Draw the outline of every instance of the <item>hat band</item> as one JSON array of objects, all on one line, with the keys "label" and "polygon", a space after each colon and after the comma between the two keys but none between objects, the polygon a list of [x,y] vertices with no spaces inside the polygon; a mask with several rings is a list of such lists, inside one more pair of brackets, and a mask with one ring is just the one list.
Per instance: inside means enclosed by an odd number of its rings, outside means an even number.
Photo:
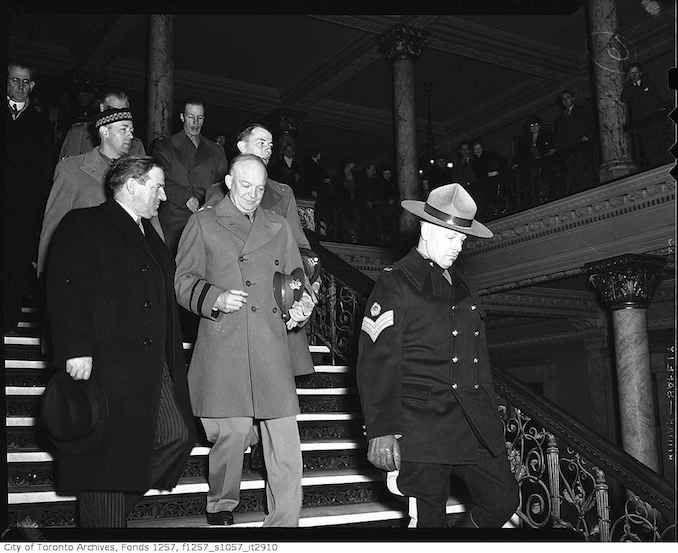
[{"label": "hat band", "polygon": [[473,219],[469,219],[453,216],[435,208],[426,202],[424,206],[424,211],[430,215],[442,221],[443,222],[465,228],[472,228]]},{"label": "hat band", "polygon": [[98,119],[96,119],[95,126],[97,129],[102,126],[116,122],[126,120],[133,120],[131,111],[123,109],[118,110],[108,110],[101,113]]}]

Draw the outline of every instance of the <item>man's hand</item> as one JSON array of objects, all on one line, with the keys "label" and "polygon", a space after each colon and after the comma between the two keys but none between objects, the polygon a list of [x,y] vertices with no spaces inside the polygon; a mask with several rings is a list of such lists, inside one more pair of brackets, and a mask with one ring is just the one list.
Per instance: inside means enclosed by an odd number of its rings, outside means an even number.
[{"label": "man's hand", "polygon": [[310,316],[317,301],[304,290],[301,299],[293,303],[289,311],[290,318],[286,324],[287,329],[290,330],[298,326],[303,326]]},{"label": "man's hand", "polygon": [[243,304],[247,303],[247,299],[248,293],[238,290],[227,290],[220,294],[214,304],[213,308],[225,313],[231,313],[242,308]]},{"label": "man's hand", "polygon": [[200,206],[198,199],[194,197],[190,197],[186,202],[186,205],[190,211],[194,213],[197,212]]},{"label": "man's hand", "polygon": [[368,447],[368,459],[373,465],[382,470],[388,471],[392,471],[400,468],[400,450],[398,441],[394,434],[370,439]]},{"label": "man's hand", "polygon": [[91,374],[93,359],[91,356],[81,357],[71,358],[66,361],[66,372],[75,380],[88,380]]}]

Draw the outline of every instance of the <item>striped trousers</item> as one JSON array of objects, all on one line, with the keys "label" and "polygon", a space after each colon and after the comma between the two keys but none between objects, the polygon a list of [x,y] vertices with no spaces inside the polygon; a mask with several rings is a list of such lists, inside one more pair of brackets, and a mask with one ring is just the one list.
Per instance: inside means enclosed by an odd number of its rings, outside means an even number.
[{"label": "striped trousers", "polygon": [[[168,469],[185,449],[189,435],[189,431],[174,398],[173,385],[167,368],[164,364],[161,379],[161,389],[153,448],[151,472],[151,487],[159,482]],[[85,528],[125,528],[127,517],[144,493],[117,491],[84,491],[79,494],[79,526]]]}]

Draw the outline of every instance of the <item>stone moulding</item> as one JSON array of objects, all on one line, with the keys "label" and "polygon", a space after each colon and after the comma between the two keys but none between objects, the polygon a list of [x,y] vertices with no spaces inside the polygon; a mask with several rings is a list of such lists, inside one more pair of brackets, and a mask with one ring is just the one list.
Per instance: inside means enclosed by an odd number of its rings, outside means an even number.
[{"label": "stone moulding", "polygon": [[534,240],[582,226],[594,224],[636,211],[645,210],[669,202],[675,202],[675,182],[668,172],[668,166],[663,166],[641,174],[623,178],[616,181],[540,207],[531,209],[516,215],[488,224],[495,234],[493,238],[486,241],[475,241],[466,245],[470,256],[488,252],[530,240]]}]

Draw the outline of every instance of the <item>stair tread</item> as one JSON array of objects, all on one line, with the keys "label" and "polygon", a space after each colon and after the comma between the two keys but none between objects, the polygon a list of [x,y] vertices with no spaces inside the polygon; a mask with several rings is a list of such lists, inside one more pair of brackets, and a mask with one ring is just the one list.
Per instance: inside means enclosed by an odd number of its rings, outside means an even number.
[{"label": "stair tread", "polygon": [[[367,474],[354,469],[330,469],[321,471],[315,471],[311,474],[302,476],[302,487],[327,486],[381,481],[382,477],[376,469]],[[7,494],[8,504],[14,505],[39,503],[72,502],[76,498],[71,495],[62,495],[53,490],[32,490],[30,491],[14,491]],[[200,477],[193,477],[188,481],[180,482],[172,491],[149,490],[144,497],[170,496],[206,493],[208,489],[207,481]],[[263,490],[265,485],[264,480],[260,474],[244,474],[241,483],[241,490]]]},{"label": "stair tread", "polygon": [[[361,523],[392,520],[391,521],[403,520],[407,519],[407,503],[395,497],[392,501],[356,503],[348,504],[315,506],[302,508],[299,524],[300,527],[310,527]],[[260,527],[263,521],[264,513],[260,512],[239,512],[235,510],[234,515],[234,524],[229,527],[208,525],[204,515],[175,518],[135,520],[127,522],[129,528],[217,528]],[[446,510],[448,514],[460,513],[465,511],[467,505],[452,498],[447,501]]]}]

